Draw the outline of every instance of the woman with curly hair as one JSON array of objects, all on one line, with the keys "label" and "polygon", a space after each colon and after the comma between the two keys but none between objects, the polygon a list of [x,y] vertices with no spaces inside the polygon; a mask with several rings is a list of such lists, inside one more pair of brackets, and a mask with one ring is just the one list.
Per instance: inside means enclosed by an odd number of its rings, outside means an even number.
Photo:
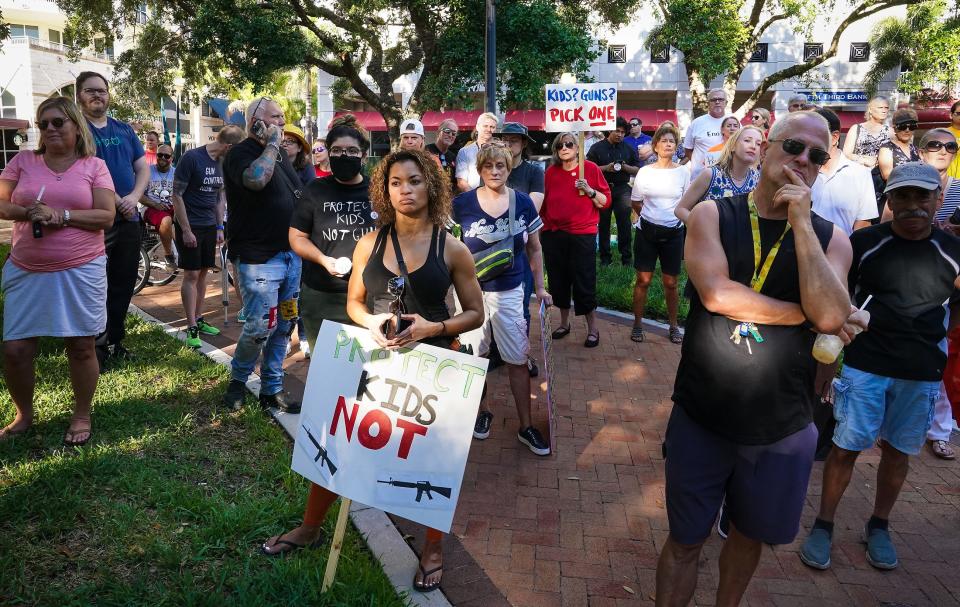
[{"label": "woman with curly hair", "polygon": [[[483,304],[472,257],[466,247],[443,229],[450,215],[451,201],[448,179],[428,153],[414,150],[401,150],[386,156],[375,170],[370,183],[370,194],[379,229],[363,236],[356,245],[345,307],[354,324],[368,328],[380,347],[395,349],[417,342],[449,348],[457,335],[481,326],[483,320]],[[321,526],[327,512],[338,496],[314,483],[310,490],[302,525],[288,532],[271,538],[260,548],[265,555],[274,556],[322,543]],[[428,528],[418,571],[413,581],[415,590],[427,592],[438,589],[442,574],[442,532]],[[404,278],[402,301],[407,312],[400,318],[405,326],[397,327],[387,305],[395,298],[387,293],[387,282],[400,277]],[[451,318],[444,301],[451,283],[464,311]],[[330,145],[333,160],[336,146]]]}]

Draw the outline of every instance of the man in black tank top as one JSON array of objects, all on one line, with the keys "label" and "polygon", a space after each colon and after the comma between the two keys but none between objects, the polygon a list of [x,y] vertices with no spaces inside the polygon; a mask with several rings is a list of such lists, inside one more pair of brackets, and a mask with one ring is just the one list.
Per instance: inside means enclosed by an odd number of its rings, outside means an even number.
[{"label": "man in black tank top", "polygon": [[725,497],[731,525],[721,556],[717,604],[738,604],[758,563],[763,543],[790,543],[797,533],[816,442],[816,430],[812,423],[814,360],[811,353],[815,332],[839,333],[849,315],[850,305],[844,280],[852,258],[849,241],[839,229],[811,212],[810,187],[828,156],[830,137],[827,122],[817,114],[802,112],[779,119],[771,132],[758,185],[753,195],[698,204],[689,219],[685,254],[689,278],[694,288],[673,398],[675,404],[665,436],[666,501],[671,532],[658,561],[656,598],[658,605],[687,605],[695,592],[699,554]]}]

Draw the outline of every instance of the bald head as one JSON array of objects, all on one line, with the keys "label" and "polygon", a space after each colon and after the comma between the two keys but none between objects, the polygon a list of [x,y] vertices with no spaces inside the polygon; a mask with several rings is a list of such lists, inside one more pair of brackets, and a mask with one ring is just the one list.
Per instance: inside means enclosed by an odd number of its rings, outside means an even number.
[{"label": "bald head", "polygon": [[815,112],[803,111],[789,114],[777,120],[770,132],[762,168],[762,179],[771,182],[777,188],[793,182],[786,172],[791,171],[810,187],[816,180],[820,167],[811,157],[829,157],[831,138],[829,124],[825,118]]}]

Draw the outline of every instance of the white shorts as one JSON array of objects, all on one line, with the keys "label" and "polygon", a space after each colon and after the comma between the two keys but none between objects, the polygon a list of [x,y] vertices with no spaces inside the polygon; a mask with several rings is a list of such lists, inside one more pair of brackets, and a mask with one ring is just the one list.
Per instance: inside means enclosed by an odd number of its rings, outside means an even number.
[{"label": "white shorts", "polygon": [[486,319],[483,326],[479,354],[483,356],[489,353],[492,336],[495,340],[502,360],[509,364],[526,365],[529,351],[529,342],[527,334],[527,324],[523,314],[523,283],[508,291],[482,292]]}]

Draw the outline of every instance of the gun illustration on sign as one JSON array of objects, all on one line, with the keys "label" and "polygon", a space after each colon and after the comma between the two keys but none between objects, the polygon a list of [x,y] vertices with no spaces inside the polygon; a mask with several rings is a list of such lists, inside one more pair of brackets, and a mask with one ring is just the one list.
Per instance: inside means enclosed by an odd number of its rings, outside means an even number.
[{"label": "gun illustration on sign", "polygon": [[308,437],[317,449],[317,454],[314,459],[315,462],[320,461],[322,467],[326,466],[330,471],[331,475],[335,475],[337,471],[337,466],[333,464],[333,463],[329,457],[326,449],[322,446],[319,443],[306,427],[307,426],[301,426],[306,432]]},{"label": "gun illustration on sign", "polygon": [[433,500],[432,493],[433,491],[444,497],[449,499],[451,495],[452,489],[448,487],[441,487],[432,485],[429,481],[408,482],[406,481],[396,481],[391,478],[389,481],[378,480],[377,482],[383,484],[387,484],[398,487],[416,489],[417,491],[416,502],[420,502],[425,492],[429,500]]}]

